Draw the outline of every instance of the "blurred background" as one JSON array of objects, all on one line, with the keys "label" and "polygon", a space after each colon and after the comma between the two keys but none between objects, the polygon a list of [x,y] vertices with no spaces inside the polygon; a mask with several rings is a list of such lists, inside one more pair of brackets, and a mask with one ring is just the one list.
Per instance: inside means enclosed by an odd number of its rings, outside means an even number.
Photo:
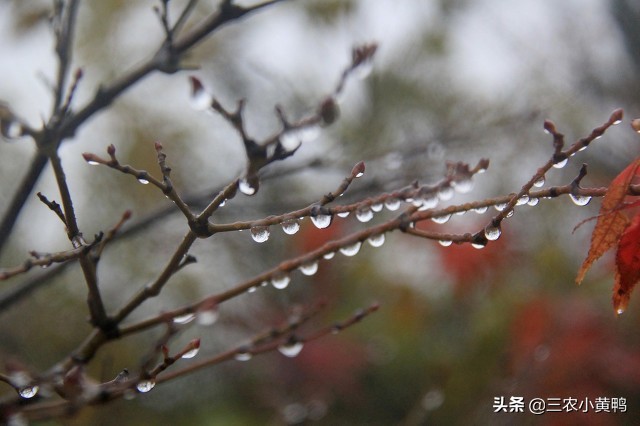
[{"label": "blurred background", "polygon": [[[191,108],[188,75],[196,75],[227,108],[247,98],[246,122],[250,133],[258,141],[279,130],[273,105],[280,104],[291,119],[307,115],[335,86],[354,46],[368,41],[380,44],[370,76],[349,79],[341,103],[341,119],[286,161],[266,169],[261,189],[254,197],[238,196],[216,215],[217,222],[257,219],[307,206],[336,188],[357,161],[364,160],[368,170],[339,201],[346,203],[414,182],[431,182],[443,175],[446,160],[476,163],[482,156],[492,159],[488,173],[476,176],[474,189],[439,206],[516,192],[552,154],[551,138],[542,131],[543,119],[551,118],[570,143],[606,121],[615,107],[625,108],[625,121],[546,178],[546,186],[569,184],[583,163],[590,165],[584,186],[604,186],[638,154],[638,136],[628,127],[629,119],[640,115],[640,7],[633,0],[520,0],[512,3],[495,0],[289,0],[231,24],[197,47],[184,61],[198,69],[173,75],[153,74],[85,124],[60,150],[82,229],[87,237],[111,227],[128,208],[139,221],[171,204],[157,190],[107,168],[88,166],[81,152],[101,153],[113,142],[122,162],[158,173],[153,141],[163,143],[177,188],[184,194],[209,194],[242,173],[246,161],[240,139],[222,118]],[[378,300],[379,312],[340,334],[309,343],[295,359],[271,352],[246,362],[232,361],[159,386],[135,399],[83,411],[78,417],[48,424],[91,425],[250,425],[257,424],[406,425],[435,424],[634,424],[640,413],[639,295],[633,295],[627,312],[616,318],[610,303],[614,264],[610,255],[597,263],[579,288],[573,280],[586,254],[593,222],[572,232],[577,223],[598,213],[599,199],[579,208],[567,197],[520,207],[504,226],[501,239],[479,251],[467,245],[447,247],[393,232],[380,249],[364,245],[358,255],[321,262],[318,273],[310,277],[295,272],[287,289],[262,288],[221,305],[219,320],[211,326],[191,325],[175,341],[176,348],[193,337],[202,338],[201,358],[247,341],[254,334],[282,323],[299,308],[324,299],[329,306],[310,326],[329,325]],[[349,216],[320,231],[306,219],[297,235],[289,236],[274,227],[269,241],[257,245],[246,232],[225,234],[197,242],[191,253],[199,260],[174,277],[161,296],[144,304],[130,319],[140,319],[227,289],[292,256],[394,215],[385,209],[366,225]],[[78,345],[89,331],[81,270],[73,266],[0,311],[0,360],[18,359],[36,370],[44,370]],[[73,104],[78,107],[90,100],[101,83],[112,80],[153,54],[164,34],[153,9],[157,1],[81,2],[72,66],[85,70]],[[49,114],[56,67],[49,21],[50,0],[0,1],[0,98],[35,127]],[[108,246],[98,269],[108,309],[113,311],[158,274],[188,227],[176,211]],[[32,195],[0,260],[2,268],[21,263],[29,250],[54,251],[68,249],[66,235],[55,216]],[[493,402],[495,397],[627,398],[627,413],[495,414]],[[159,329],[106,346],[90,369],[93,376],[108,381],[125,367],[134,371],[163,331]],[[35,150],[29,139],[0,144],[0,205],[4,210]],[[494,211],[454,216],[448,223],[423,226],[454,232],[474,232],[487,223]],[[51,199],[58,199],[53,175],[47,169],[36,187]],[[1,283],[0,298],[37,276],[36,272]],[[218,1],[199,1],[191,23],[215,11]],[[174,18],[186,1],[171,0]]]}]

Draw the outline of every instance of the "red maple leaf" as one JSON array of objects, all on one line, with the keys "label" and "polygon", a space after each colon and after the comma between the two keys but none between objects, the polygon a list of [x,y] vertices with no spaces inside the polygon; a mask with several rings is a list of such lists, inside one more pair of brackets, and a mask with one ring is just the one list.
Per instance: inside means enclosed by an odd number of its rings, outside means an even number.
[{"label": "red maple leaf", "polygon": [[615,281],[613,299],[613,303],[616,313],[621,314],[625,310],[629,300],[631,292],[640,279],[640,213],[630,219],[626,209],[631,206],[624,203],[630,185],[636,177],[640,177],[640,158],[637,158],[618,175],[611,183],[604,197],[595,227],[592,234],[589,252],[578,273],[575,283],[580,284],[590,266],[606,252],[617,245]]}]

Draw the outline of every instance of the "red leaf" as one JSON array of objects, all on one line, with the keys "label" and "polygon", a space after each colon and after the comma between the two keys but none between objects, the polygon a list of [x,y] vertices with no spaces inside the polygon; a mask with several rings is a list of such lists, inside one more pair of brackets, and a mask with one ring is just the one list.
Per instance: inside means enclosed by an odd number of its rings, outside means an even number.
[{"label": "red leaf", "polygon": [[640,158],[637,158],[628,166],[612,181],[602,202],[597,222],[592,234],[590,247],[588,254],[581,267],[576,278],[576,283],[580,284],[590,266],[606,252],[618,243],[629,223],[628,217],[621,211],[621,207],[633,178],[640,175]]},{"label": "red leaf", "polygon": [[640,215],[636,215],[630,225],[626,229],[619,240],[616,256],[616,269],[615,283],[613,291],[613,303],[616,313],[621,314],[625,310],[629,300],[631,292],[640,279]]}]

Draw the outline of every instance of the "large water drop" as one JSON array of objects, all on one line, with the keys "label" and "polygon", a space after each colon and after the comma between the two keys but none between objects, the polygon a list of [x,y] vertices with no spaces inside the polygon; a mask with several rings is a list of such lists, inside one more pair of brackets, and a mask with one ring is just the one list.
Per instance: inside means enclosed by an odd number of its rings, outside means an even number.
[{"label": "large water drop", "polygon": [[244,194],[249,196],[253,195],[257,192],[257,188],[250,182],[246,179],[241,179],[239,182],[238,187],[240,191]]},{"label": "large water drop", "polygon": [[324,229],[330,226],[332,221],[332,216],[330,215],[323,214],[319,214],[315,216],[310,216],[311,219],[313,223],[316,227],[320,229]]},{"label": "large water drop", "polygon": [[340,248],[340,252],[344,255],[349,257],[354,256],[359,252],[361,246],[361,242],[360,241],[356,242],[356,243],[342,247]]},{"label": "large water drop", "polygon": [[288,357],[295,357],[300,353],[304,346],[302,341],[293,340],[279,346],[278,347],[278,351],[282,354]]},{"label": "large water drop", "polygon": [[289,284],[290,282],[290,278],[288,274],[286,273],[279,273],[272,277],[271,282],[274,288],[278,289],[282,289],[286,288]]},{"label": "large water drop", "polygon": [[39,390],[39,386],[37,385],[32,385],[34,386],[30,386],[22,387],[18,392],[21,397],[27,399],[33,398],[37,394]]},{"label": "large water drop", "polygon": [[193,321],[196,317],[197,316],[193,313],[188,313],[183,315],[177,316],[173,318],[173,322],[177,324],[187,324]]},{"label": "large water drop", "polygon": [[574,204],[578,206],[584,206],[588,204],[590,202],[591,198],[590,196],[584,196],[576,194],[570,194],[570,197]]},{"label": "large water drop", "polygon": [[194,358],[198,353],[199,351],[199,347],[195,348],[194,348],[184,353],[181,358],[186,359]]},{"label": "large water drop", "polygon": [[445,201],[449,200],[453,197],[454,193],[454,189],[449,186],[448,186],[441,188],[437,195],[439,199]]},{"label": "large water drop", "polygon": [[454,188],[455,191],[462,194],[470,192],[473,188],[474,184],[473,180],[469,178],[470,179],[466,179],[458,181],[453,181],[452,184]]},{"label": "large water drop", "polygon": [[310,261],[312,262],[305,263],[301,265],[300,265],[299,269],[302,273],[303,274],[307,276],[311,276],[315,274],[317,272],[318,268],[318,262],[316,261]]},{"label": "large water drop", "polygon": [[400,208],[401,202],[399,199],[395,198],[388,198],[385,202],[384,204],[387,209],[391,211],[396,211]]},{"label": "large water drop", "polygon": [[559,169],[564,167],[568,162],[568,158],[563,159],[553,164],[553,167]]},{"label": "large water drop", "polygon": [[385,235],[383,234],[376,234],[378,235],[373,235],[367,239],[367,242],[373,247],[379,247],[383,245],[385,241]]},{"label": "large water drop", "polygon": [[141,381],[137,383],[136,387],[139,392],[144,393],[148,392],[154,388],[156,383],[152,380],[141,380]]},{"label": "large water drop", "polygon": [[485,228],[484,232],[485,236],[489,241],[493,241],[497,240],[500,236],[501,234],[501,230],[499,226],[496,226],[490,225]]},{"label": "large water drop", "polygon": [[234,359],[238,361],[248,361],[252,359],[252,355],[250,352],[246,351],[240,351],[235,354]]},{"label": "large water drop", "polygon": [[371,220],[374,216],[374,214],[372,210],[368,208],[361,208],[356,211],[356,218],[361,222],[367,222]]},{"label": "large water drop", "polygon": [[432,221],[439,224],[443,224],[447,222],[448,222],[451,217],[451,214],[443,214],[445,215],[438,216],[431,218]]},{"label": "large water drop", "polygon": [[291,220],[283,221],[281,225],[283,230],[286,234],[291,235],[295,234],[299,231],[300,227],[300,225],[298,221],[294,219]]},{"label": "large water drop", "polygon": [[255,242],[262,243],[267,241],[270,235],[270,231],[268,226],[255,226],[251,227],[250,232],[252,238]]}]

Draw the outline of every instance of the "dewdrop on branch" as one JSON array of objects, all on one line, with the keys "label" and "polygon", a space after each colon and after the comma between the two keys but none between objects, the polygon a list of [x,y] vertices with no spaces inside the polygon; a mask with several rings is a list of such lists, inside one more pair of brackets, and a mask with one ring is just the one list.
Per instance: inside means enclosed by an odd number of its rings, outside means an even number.
[{"label": "dewdrop on branch", "polygon": [[311,220],[316,227],[320,229],[324,229],[330,226],[332,221],[332,216],[330,215],[322,214],[318,214],[315,216],[310,216]]},{"label": "dewdrop on branch", "polygon": [[156,384],[153,380],[148,379],[146,380],[142,380],[137,383],[136,388],[140,393],[146,393],[150,391],[154,388]]},{"label": "dewdrop on branch", "polygon": [[252,238],[255,242],[262,243],[268,240],[268,239],[270,235],[270,231],[268,226],[254,226],[250,228],[250,233]]},{"label": "dewdrop on branch", "polygon": [[191,104],[194,109],[199,110],[205,110],[211,107],[213,100],[212,96],[208,93],[199,79],[191,75],[189,78],[191,86]]},{"label": "dewdrop on branch", "polygon": [[240,192],[248,196],[252,196],[252,195],[256,194],[259,188],[259,181],[257,177],[252,179],[244,178],[239,180],[238,184],[238,188]]},{"label": "dewdrop on branch", "polygon": [[363,207],[365,208],[358,209],[356,212],[356,217],[359,221],[364,223],[369,222],[372,218],[373,220],[374,215],[373,211],[369,208],[367,207]]},{"label": "dewdrop on branch", "polygon": [[590,196],[585,196],[577,194],[569,194],[572,201],[575,205],[580,206],[585,206],[590,202],[591,198]]},{"label": "dewdrop on branch", "polygon": [[609,123],[612,125],[616,125],[622,122],[622,120],[624,117],[624,113],[623,109],[619,108],[615,110],[614,110],[609,119]]},{"label": "dewdrop on branch", "polygon": [[360,241],[356,242],[356,243],[342,247],[339,249],[342,254],[349,257],[355,256],[359,251],[361,247],[361,243]]},{"label": "dewdrop on branch", "polygon": [[311,276],[315,274],[318,270],[318,262],[316,261],[310,261],[312,262],[305,263],[301,265],[300,265],[299,269],[302,273],[303,274],[307,276]]},{"label": "dewdrop on branch", "polygon": [[31,386],[26,386],[19,389],[18,392],[20,396],[21,397],[25,399],[30,399],[36,396],[40,389],[38,385],[33,385]]},{"label": "dewdrop on branch", "polygon": [[372,247],[380,247],[384,244],[385,240],[385,235],[383,234],[379,234],[371,236],[367,239],[367,241]]},{"label": "dewdrop on branch", "polygon": [[363,176],[366,168],[365,164],[363,161],[359,161],[353,168],[351,172],[351,177],[355,178],[359,178]]},{"label": "dewdrop on branch", "polygon": [[499,226],[491,225],[490,225],[485,228],[484,233],[486,239],[490,241],[494,241],[498,239],[501,235],[501,230]]},{"label": "dewdrop on branch", "polygon": [[186,359],[194,358],[198,353],[200,348],[200,339],[193,339],[188,345],[188,350],[183,353],[181,357],[181,358]]},{"label": "dewdrop on branch", "polygon": [[299,230],[300,226],[299,222],[295,219],[290,219],[292,220],[287,220],[282,222],[281,225],[284,233],[288,235],[292,235],[296,234]]},{"label": "dewdrop on branch", "polygon": [[304,345],[303,342],[299,341],[294,337],[292,337],[285,343],[279,346],[278,347],[278,351],[282,354],[288,357],[296,357],[302,350]]},{"label": "dewdrop on branch", "polygon": [[282,272],[276,274],[272,277],[271,282],[272,286],[277,289],[284,289],[288,286],[290,282],[290,278],[289,274]]},{"label": "dewdrop on branch", "polygon": [[176,324],[187,324],[193,321],[196,317],[197,316],[193,313],[188,313],[186,314],[177,316],[173,318],[173,322]]}]

